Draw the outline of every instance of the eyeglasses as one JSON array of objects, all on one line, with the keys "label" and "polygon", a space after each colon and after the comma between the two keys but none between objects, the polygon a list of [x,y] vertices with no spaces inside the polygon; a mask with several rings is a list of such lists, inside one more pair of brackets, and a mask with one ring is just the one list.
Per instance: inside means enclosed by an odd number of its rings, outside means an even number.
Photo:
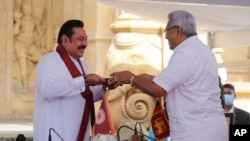
[{"label": "eyeglasses", "polygon": [[168,27],[165,28],[164,32],[166,32],[177,27],[177,24],[176,26]]}]

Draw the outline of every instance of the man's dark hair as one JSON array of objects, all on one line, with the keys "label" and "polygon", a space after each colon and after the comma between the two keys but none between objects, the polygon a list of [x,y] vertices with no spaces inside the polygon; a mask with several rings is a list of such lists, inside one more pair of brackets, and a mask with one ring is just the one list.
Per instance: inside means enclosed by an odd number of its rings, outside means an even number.
[{"label": "man's dark hair", "polygon": [[16,141],[26,141],[26,136],[25,138],[24,134],[18,134],[17,138],[16,136]]},{"label": "man's dark hair", "polygon": [[223,94],[224,92],[223,93],[223,88],[220,76],[219,77],[219,86],[221,91],[220,92],[220,96],[222,107],[223,109],[225,106],[225,102]]},{"label": "man's dark hair", "polygon": [[67,35],[69,38],[70,40],[71,38],[74,33],[73,28],[76,27],[82,27],[82,28],[84,27],[84,23],[80,20],[69,20],[65,22],[61,27],[58,35],[57,42],[59,44],[63,43],[62,42],[61,38],[63,34]]},{"label": "man's dark hair", "polygon": [[223,88],[228,88],[232,89],[235,94],[235,89],[233,85],[228,83],[227,83],[223,85]]}]

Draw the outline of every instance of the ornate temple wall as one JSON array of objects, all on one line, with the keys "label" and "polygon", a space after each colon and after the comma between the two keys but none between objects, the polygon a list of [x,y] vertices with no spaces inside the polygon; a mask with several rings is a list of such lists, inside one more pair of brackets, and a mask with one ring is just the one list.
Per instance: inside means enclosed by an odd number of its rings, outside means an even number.
[{"label": "ornate temple wall", "polygon": [[[1,63],[0,70],[0,118],[32,118],[33,114],[35,69],[36,64],[42,55],[53,50],[56,46],[57,33],[62,23],[66,20],[76,18],[84,21],[86,30],[88,35],[88,46],[85,52],[84,57],[89,65],[90,71],[106,77],[112,72],[128,69],[136,73],[143,73],[158,74],[167,64],[171,54],[163,34],[164,24],[163,26],[146,19],[124,13],[119,13],[113,9],[99,3],[95,0],[0,0],[0,13],[2,13],[2,17],[0,21],[0,59]],[[109,101],[112,119],[115,125],[116,129],[122,124],[129,122],[140,121],[146,127],[150,126],[149,121],[154,104],[155,99],[128,85],[125,85],[110,92]],[[234,58],[241,58],[243,63],[247,60],[249,65],[249,47],[245,47],[240,50],[230,50],[225,49],[225,52],[221,54],[225,62],[229,61],[233,58],[226,54],[234,54]],[[228,72],[235,75],[228,76],[229,79],[235,79],[240,77],[244,80],[249,81],[249,67],[243,71],[229,70]],[[242,57],[242,52],[248,52],[248,56]]]}]

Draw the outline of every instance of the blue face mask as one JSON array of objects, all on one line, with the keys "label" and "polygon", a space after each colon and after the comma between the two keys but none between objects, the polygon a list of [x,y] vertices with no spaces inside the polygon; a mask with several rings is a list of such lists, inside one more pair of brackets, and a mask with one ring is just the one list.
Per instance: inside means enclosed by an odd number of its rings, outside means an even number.
[{"label": "blue face mask", "polygon": [[224,94],[225,105],[229,106],[227,105],[233,105],[234,95],[230,94]]}]

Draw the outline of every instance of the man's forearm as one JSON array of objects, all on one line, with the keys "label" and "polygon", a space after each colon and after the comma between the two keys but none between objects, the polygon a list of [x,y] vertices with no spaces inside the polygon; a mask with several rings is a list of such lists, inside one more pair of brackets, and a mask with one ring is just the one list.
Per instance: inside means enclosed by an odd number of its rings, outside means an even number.
[{"label": "man's forearm", "polygon": [[153,80],[154,76],[146,74],[140,74],[142,75],[138,75],[134,77],[133,82],[132,82],[134,86],[146,93],[152,96],[159,97],[164,96],[166,93],[162,88],[153,82]]}]

